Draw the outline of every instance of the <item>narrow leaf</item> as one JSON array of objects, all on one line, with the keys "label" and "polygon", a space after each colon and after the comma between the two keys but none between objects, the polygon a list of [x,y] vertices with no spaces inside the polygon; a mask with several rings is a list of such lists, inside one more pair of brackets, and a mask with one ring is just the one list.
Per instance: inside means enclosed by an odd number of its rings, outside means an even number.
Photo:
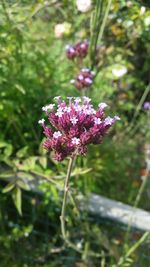
[{"label": "narrow leaf", "polygon": [[12,198],[15,206],[18,211],[19,214],[22,215],[22,192],[20,188],[19,187],[15,187],[15,188],[12,193]]},{"label": "narrow leaf", "polygon": [[12,182],[8,184],[7,185],[2,191],[4,193],[10,192],[15,186],[15,184],[16,183]]}]

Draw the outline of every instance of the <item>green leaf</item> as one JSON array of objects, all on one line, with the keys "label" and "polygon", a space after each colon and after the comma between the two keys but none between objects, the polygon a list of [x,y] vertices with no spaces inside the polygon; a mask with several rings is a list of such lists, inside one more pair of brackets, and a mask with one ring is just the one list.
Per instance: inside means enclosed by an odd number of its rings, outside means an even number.
[{"label": "green leaf", "polygon": [[7,158],[8,157],[12,154],[13,148],[11,144],[7,144],[6,148],[4,150],[4,154]]},{"label": "green leaf", "polygon": [[34,179],[35,179],[33,175],[27,172],[23,172],[19,171],[18,173],[17,171],[17,176],[19,179],[20,177],[22,181],[23,180],[27,181],[28,180],[29,181],[30,179],[30,181]]},{"label": "green leaf", "polygon": [[93,169],[91,168],[84,169],[80,168],[77,168],[72,172],[71,176],[82,175],[87,173],[91,171]]},{"label": "green leaf", "polygon": [[18,170],[27,171],[29,171],[35,168],[37,157],[33,157],[35,156],[31,157],[30,157],[22,161],[18,160],[16,160],[14,161],[15,165],[16,166]]},{"label": "green leaf", "polygon": [[4,178],[8,179],[6,178],[12,178],[14,175],[14,173],[10,171],[6,172],[4,172],[0,174],[0,178],[4,179]]},{"label": "green leaf", "polygon": [[18,84],[15,85],[15,86],[17,90],[23,94],[24,96],[26,93],[26,92],[22,85]]},{"label": "green leaf", "polygon": [[0,148],[6,147],[7,145],[7,143],[2,141],[0,143]]},{"label": "green leaf", "polygon": [[28,146],[26,146],[21,149],[17,151],[16,155],[18,158],[22,158],[26,156],[27,154]]},{"label": "green leaf", "polygon": [[16,183],[18,187],[24,190],[25,190],[29,191],[30,189],[29,185],[25,182],[23,180],[19,179],[19,181],[18,179]]},{"label": "green leaf", "polygon": [[42,155],[42,156],[47,154],[47,152],[43,147],[44,138],[40,144],[39,149],[39,154]]},{"label": "green leaf", "polygon": [[7,185],[2,191],[4,193],[10,192],[15,186],[15,182],[12,182],[8,184]]},{"label": "green leaf", "polygon": [[47,158],[45,157],[40,157],[39,160],[41,166],[45,169],[46,169],[47,165]]},{"label": "green leaf", "polygon": [[31,170],[35,168],[35,164],[36,164],[37,157],[33,157],[35,156],[31,157],[30,157],[23,162],[24,168],[24,170]]},{"label": "green leaf", "polygon": [[15,187],[15,188],[12,193],[12,198],[15,206],[19,214],[22,215],[22,192],[20,188],[19,187]]},{"label": "green leaf", "polygon": [[6,157],[9,157],[12,153],[13,149],[12,145],[2,141],[0,143],[0,148],[4,148],[4,152],[3,152]]}]

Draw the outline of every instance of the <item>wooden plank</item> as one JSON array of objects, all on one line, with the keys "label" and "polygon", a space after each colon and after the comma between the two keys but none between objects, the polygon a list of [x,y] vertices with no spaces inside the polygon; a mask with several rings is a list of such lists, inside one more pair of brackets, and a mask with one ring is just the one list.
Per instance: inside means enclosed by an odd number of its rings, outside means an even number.
[{"label": "wooden plank", "polygon": [[[88,199],[86,198],[82,195],[78,195],[77,198],[80,204],[81,211],[82,210],[86,209],[90,212],[89,213],[97,216],[111,220],[127,225],[130,223],[132,227],[136,228],[143,231],[150,231],[150,212],[148,212],[138,208],[133,208],[133,207],[114,200],[109,199],[95,194],[91,194]],[[43,194],[43,192],[39,189],[39,185],[42,183],[47,183],[47,181],[41,177],[37,175],[33,175],[32,179],[27,176],[28,177],[24,177],[23,181],[27,183],[31,191],[41,194]],[[7,182],[15,178],[10,176],[7,180]],[[2,179],[5,180],[6,182],[6,179]]]},{"label": "wooden plank", "polygon": [[127,225],[131,222],[132,227],[134,227],[140,230],[145,231],[150,231],[150,212],[148,212],[138,208],[133,208],[133,207],[114,200],[109,199],[95,194],[91,194],[89,198],[88,206],[88,210],[91,214],[99,216],[107,219],[107,218],[118,222]]}]

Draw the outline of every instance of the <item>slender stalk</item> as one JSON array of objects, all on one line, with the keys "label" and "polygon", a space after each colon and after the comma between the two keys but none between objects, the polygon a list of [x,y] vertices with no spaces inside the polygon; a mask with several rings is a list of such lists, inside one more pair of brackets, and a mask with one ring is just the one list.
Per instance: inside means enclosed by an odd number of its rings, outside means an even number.
[{"label": "slender stalk", "polygon": [[129,132],[132,128],[132,127],[134,124],[135,120],[137,117],[146,98],[150,90],[150,83],[149,83],[144,92],[139,102],[139,104],[138,104],[134,114],[131,122],[130,125],[129,125],[124,133],[125,134]]},{"label": "slender stalk", "polygon": [[[72,170],[75,160],[76,156],[72,156],[69,161],[67,173],[64,184],[64,193],[62,206],[60,218],[61,226],[61,232],[63,239],[67,245],[73,249],[77,252],[83,255],[84,251],[80,249],[74,244],[70,241],[67,235],[66,230],[66,225],[65,221],[66,213],[67,199],[69,194],[71,197],[69,190],[69,182]],[[89,250],[88,255],[90,255],[92,257],[96,257],[100,258],[104,255],[98,254],[100,253],[90,252]],[[104,256],[109,256],[107,255],[106,255]]]},{"label": "slender stalk", "polygon": [[131,247],[125,255],[126,256],[121,257],[117,265],[113,265],[112,267],[119,267],[123,266],[123,265],[132,254],[133,253],[135,252],[137,248],[145,242],[150,235],[150,232],[145,232],[147,233],[144,233],[140,239]]},{"label": "slender stalk", "polygon": [[105,267],[106,265],[106,263],[105,254],[103,250],[102,253],[101,266],[99,267]]},{"label": "slender stalk", "polygon": [[[149,174],[149,171],[147,175],[145,178],[145,180],[144,178],[140,187],[134,203],[133,208],[137,208],[138,205],[142,195],[144,191],[145,187],[146,186]],[[127,244],[129,237],[129,236],[131,229],[131,225],[134,213],[133,214],[130,219],[127,229],[125,237],[124,247],[124,249]]]},{"label": "slender stalk", "polygon": [[102,14],[103,4],[103,0],[100,1],[98,0],[96,2],[96,7],[92,15],[91,20],[91,37],[90,48],[90,52],[91,66],[92,64],[91,68],[92,70],[95,64],[95,58],[97,42],[99,34],[99,31],[102,20]]},{"label": "slender stalk", "polygon": [[135,209],[137,207],[140,201],[142,195],[146,186],[146,185],[148,178],[148,174],[143,180],[141,185],[137,196],[135,202]]},{"label": "slender stalk", "polygon": [[[67,199],[69,192],[69,181],[71,174],[75,159],[75,155],[74,157],[71,157],[69,161],[67,173],[64,185],[64,193],[62,206],[60,219],[61,223],[61,231],[63,239],[67,245],[73,249],[77,252],[81,254],[83,254],[83,252],[80,248],[79,250],[78,247],[70,241],[67,235],[66,230],[66,226],[65,221],[66,211]],[[92,252],[89,252],[89,255],[92,256],[97,257],[101,257],[101,254]]]},{"label": "slender stalk", "polygon": [[104,16],[100,30],[98,41],[100,44],[103,34],[104,30],[108,16],[111,4],[112,0],[108,0],[108,2],[105,12]]},{"label": "slender stalk", "polygon": [[[92,16],[91,23],[91,39],[90,52],[90,56],[92,64],[91,69],[93,69],[95,64],[95,58],[97,46],[97,43],[101,44],[101,40],[104,32],[104,28],[105,28],[108,16],[108,15],[110,8],[112,0],[108,0],[105,10],[104,9],[104,0],[97,0],[96,4],[96,8]],[[104,12],[104,17],[103,15]]]},{"label": "slender stalk", "polygon": [[80,252],[76,246],[70,242],[67,236],[66,231],[65,217],[66,215],[66,207],[68,194],[69,188],[69,181],[71,174],[74,161],[74,157],[71,157],[69,161],[67,173],[64,185],[64,193],[62,206],[60,219],[61,223],[61,230],[62,236],[66,244],[74,249],[79,252]]}]

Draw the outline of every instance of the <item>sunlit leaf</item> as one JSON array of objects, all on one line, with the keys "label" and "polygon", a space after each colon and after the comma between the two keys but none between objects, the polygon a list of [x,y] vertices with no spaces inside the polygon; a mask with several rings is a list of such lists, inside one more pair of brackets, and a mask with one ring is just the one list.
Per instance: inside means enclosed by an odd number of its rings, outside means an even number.
[{"label": "sunlit leaf", "polygon": [[24,190],[25,190],[29,191],[30,189],[29,185],[24,181],[20,179],[18,179],[16,183],[18,187]]},{"label": "sunlit leaf", "polygon": [[12,182],[8,184],[7,185],[2,191],[4,193],[10,192],[15,186],[15,184],[16,183]]},{"label": "sunlit leaf", "polygon": [[20,188],[19,187],[15,187],[15,188],[12,193],[12,198],[15,206],[18,211],[19,214],[22,215],[22,192]]},{"label": "sunlit leaf", "polygon": [[18,158],[22,158],[26,156],[27,154],[28,146],[26,146],[21,149],[17,151],[16,155]]},{"label": "sunlit leaf", "polygon": [[45,157],[40,157],[39,160],[40,163],[43,168],[45,169],[47,165],[47,158]]}]

